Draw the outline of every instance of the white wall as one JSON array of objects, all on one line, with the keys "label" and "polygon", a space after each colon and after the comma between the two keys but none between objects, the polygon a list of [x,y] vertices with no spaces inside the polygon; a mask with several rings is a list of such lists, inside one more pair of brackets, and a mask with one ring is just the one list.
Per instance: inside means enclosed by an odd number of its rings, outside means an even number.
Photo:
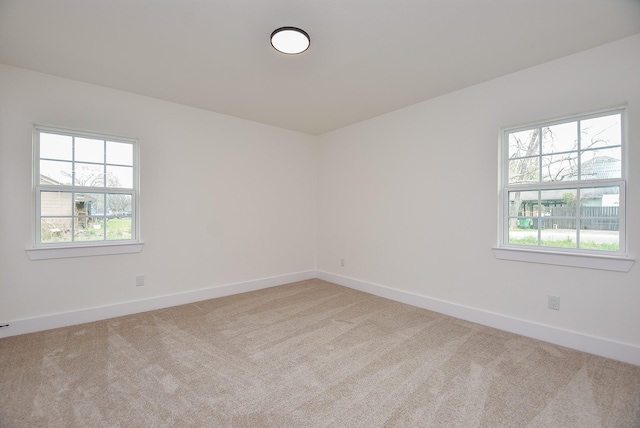
[{"label": "white wall", "polygon": [[[316,261],[317,141],[314,137],[252,122],[96,86],[0,65],[0,323],[146,299],[314,270]],[[32,205],[31,186],[32,127],[34,123],[79,129],[139,138],[141,147],[141,209],[143,252],[136,254],[30,261],[24,251],[30,246]],[[138,273],[146,276],[146,285],[135,287],[135,277]]]},{"label": "white wall", "polygon": [[[636,221],[640,201],[640,35],[593,50],[542,65],[422,103],[318,137],[306,135],[144,97],[0,65],[0,323],[26,319],[50,320],[60,313],[92,312],[93,308],[154,300],[158,306],[181,302],[168,295],[212,296],[196,290],[244,290],[225,284],[269,284],[304,273],[355,284],[395,289],[406,302],[440,302],[513,321],[522,333],[539,325],[605,339],[596,343],[625,343],[623,360],[640,363],[640,309],[640,262],[626,273],[496,260],[491,249],[497,242],[498,140],[499,128],[624,104],[628,104],[629,130],[628,240],[630,257],[640,254],[640,225]],[[142,232],[145,248],[138,254],[38,261],[30,261],[25,254],[31,239],[31,131],[34,123],[137,137],[141,140]],[[561,296],[561,311],[547,310],[547,294]],[[146,275],[146,286],[134,287],[137,274]],[[147,309],[147,305],[128,305],[128,309]],[[42,323],[26,329],[42,329]]]},{"label": "white wall", "polygon": [[[630,257],[640,256],[640,225],[637,221],[640,208],[640,35],[625,40],[532,68],[431,100],[321,136],[319,159],[319,213],[318,270],[332,275],[399,290],[404,293],[452,303],[458,306],[518,319],[634,345],[640,344],[640,262],[636,262],[629,273],[625,273],[497,260],[491,249],[497,244],[498,140],[500,128],[624,104],[628,105],[629,130],[628,239]],[[561,311],[547,310],[547,294],[560,295]]]}]

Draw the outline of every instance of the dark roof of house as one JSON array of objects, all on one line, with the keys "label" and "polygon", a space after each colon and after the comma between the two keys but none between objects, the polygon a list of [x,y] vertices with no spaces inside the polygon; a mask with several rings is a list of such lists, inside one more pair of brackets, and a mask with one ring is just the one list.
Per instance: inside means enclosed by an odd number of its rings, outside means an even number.
[{"label": "dark roof of house", "polygon": [[598,156],[582,163],[581,174],[582,179],[598,179],[621,178],[621,160],[606,156]]}]

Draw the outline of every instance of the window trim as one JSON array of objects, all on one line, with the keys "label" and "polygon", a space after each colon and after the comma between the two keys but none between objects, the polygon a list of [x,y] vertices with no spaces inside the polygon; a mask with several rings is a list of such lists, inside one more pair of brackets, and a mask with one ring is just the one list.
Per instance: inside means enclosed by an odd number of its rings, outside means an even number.
[{"label": "window trim", "polygon": [[[29,259],[34,260],[118,254],[137,253],[142,251],[143,245],[140,229],[140,193],[139,140],[134,138],[102,133],[52,126],[34,124],[32,140],[32,234],[31,247],[26,249]],[[41,189],[39,174],[39,163],[40,159],[39,136],[40,132],[67,135],[71,135],[75,137],[100,139],[131,144],[133,149],[132,165],[133,169],[133,181],[131,189],[110,188],[106,187],[98,193],[123,193],[132,194],[132,239],[108,241],[83,241],[44,243],[40,242],[41,237],[40,230],[41,207],[39,202]],[[78,188],[75,186],[60,186],[59,190],[71,192]],[[87,192],[96,191],[95,188],[87,188]]]},{"label": "window trim", "polygon": [[30,260],[42,260],[64,258],[69,258],[106,255],[127,254],[138,253],[142,251],[144,243],[142,242],[130,243],[128,240],[127,243],[108,244],[98,245],[86,245],[71,247],[32,248],[25,250]]},{"label": "window trim", "polygon": [[573,267],[622,272],[628,272],[634,264],[635,259],[628,257],[610,256],[590,254],[582,254],[566,252],[562,253],[535,249],[492,247],[495,258],[501,260],[516,261]]},{"label": "window trim", "polygon": [[[512,127],[505,127],[500,130],[499,145],[499,154],[498,229],[498,245],[492,249],[496,259],[538,263],[625,272],[629,271],[635,260],[627,255],[627,233],[626,192],[628,151],[627,115],[626,106],[605,109]],[[513,185],[509,186],[508,181],[509,158],[508,135],[512,133],[537,127],[545,127],[575,121],[580,121],[616,113],[621,114],[621,177],[614,179],[592,180],[578,180],[569,182],[547,183],[542,186]],[[568,188],[585,188],[594,187],[620,186],[620,211],[619,250],[614,252],[581,249],[518,245],[509,243],[509,210],[508,197],[509,191],[520,189],[535,191],[546,190],[547,187]]]}]

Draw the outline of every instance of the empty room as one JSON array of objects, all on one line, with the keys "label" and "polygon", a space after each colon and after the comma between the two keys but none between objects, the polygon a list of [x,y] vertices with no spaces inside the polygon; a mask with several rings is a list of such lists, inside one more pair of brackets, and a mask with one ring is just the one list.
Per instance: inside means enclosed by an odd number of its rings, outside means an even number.
[{"label": "empty room", "polygon": [[639,427],[640,423],[640,225],[640,1],[632,0],[221,1],[179,0],[0,0],[0,427],[396,427]]}]

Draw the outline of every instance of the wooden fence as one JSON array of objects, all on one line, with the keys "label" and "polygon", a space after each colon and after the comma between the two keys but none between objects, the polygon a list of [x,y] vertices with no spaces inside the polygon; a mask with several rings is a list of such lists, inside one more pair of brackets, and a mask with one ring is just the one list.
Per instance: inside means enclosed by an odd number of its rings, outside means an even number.
[{"label": "wooden fence", "polygon": [[[619,230],[619,207],[592,207],[589,206],[580,208],[580,228],[594,230]],[[576,229],[576,220],[575,218],[577,207],[550,207],[551,216],[543,219],[542,228],[572,229]],[[573,218],[565,218],[567,217],[575,217]]]}]

